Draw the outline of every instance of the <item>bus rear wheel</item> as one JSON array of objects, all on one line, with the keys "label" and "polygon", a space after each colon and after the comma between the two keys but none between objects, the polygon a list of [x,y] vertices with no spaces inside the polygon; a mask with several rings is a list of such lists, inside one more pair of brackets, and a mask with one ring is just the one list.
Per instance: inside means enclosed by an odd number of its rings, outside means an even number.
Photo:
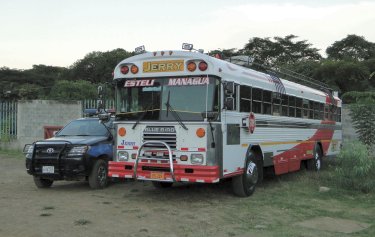
[{"label": "bus rear wheel", "polygon": [[246,162],[245,169],[244,173],[242,175],[238,176],[232,178],[232,188],[235,195],[241,197],[247,197],[253,194],[258,183],[260,183],[262,179],[262,173],[263,175],[262,169],[263,169],[262,165],[260,161],[256,156],[253,151],[250,151],[249,155]]},{"label": "bus rear wheel", "polygon": [[319,145],[316,145],[314,149],[314,157],[311,159],[307,160],[307,169],[311,171],[320,171],[322,168],[322,160],[323,154],[322,156],[322,151]]}]

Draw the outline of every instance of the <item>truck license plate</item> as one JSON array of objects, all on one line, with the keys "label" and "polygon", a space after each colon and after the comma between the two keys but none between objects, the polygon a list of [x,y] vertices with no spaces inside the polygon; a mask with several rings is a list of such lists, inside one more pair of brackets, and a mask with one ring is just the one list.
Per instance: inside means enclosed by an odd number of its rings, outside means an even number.
[{"label": "truck license plate", "polygon": [[54,172],[54,166],[42,166],[42,173],[47,174],[53,174]]},{"label": "truck license plate", "polygon": [[165,179],[164,174],[163,172],[151,172],[151,179],[161,179],[161,180]]}]

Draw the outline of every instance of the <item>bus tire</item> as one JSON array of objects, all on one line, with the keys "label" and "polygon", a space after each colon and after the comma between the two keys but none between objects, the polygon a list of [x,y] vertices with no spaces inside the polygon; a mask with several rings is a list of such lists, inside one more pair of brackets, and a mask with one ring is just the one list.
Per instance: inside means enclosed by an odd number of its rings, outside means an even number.
[{"label": "bus tire", "polygon": [[317,144],[316,144],[314,149],[313,158],[308,160],[307,161],[306,166],[307,164],[307,169],[311,171],[320,171],[322,168],[323,163],[322,160],[323,154],[321,149],[319,145]]},{"label": "bus tire", "polygon": [[253,194],[257,185],[262,179],[263,169],[261,161],[258,159],[253,151],[250,151],[246,161],[245,169],[243,174],[239,176],[236,176],[232,178],[232,188],[235,195],[241,197],[247,197]]},{"label": "bus tire", "polygon": [[166,182],[152,181],[153,186],[156,188],[168,188],[172,187],[173,183],[171,182]]},{"label": "bus tire", "polygon": [[108,171],[107,164],[104,160],[100,159],[98,160],[96,160],[93,166],[88,179],[89,183],[89,186],[94,189],[102,189],[107,186],[108,180]]},{"label": "bus tire", "polygon": [[39,188],[50,188],[52,185],[54,181],[49,179],[45,179],[40,177],[35,176],[33,177],[35,185]]}]

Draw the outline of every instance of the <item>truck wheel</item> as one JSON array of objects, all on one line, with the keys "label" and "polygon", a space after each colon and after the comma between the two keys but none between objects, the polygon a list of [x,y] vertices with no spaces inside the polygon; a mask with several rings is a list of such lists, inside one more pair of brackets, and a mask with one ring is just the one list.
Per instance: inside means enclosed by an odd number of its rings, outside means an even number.
[{"label": "truck wheel", "polygon": [[95,162],[92,169],[88,179],[89,181],[89,186],[94,189],[101,189],[105,187],[106,187],[108,180],[108,175],[107,177],[108,172],[107,163],[103,160],[100,159],[96,161]]},{"label": "truck wheel", "polygon": [[261,182],[263,174],[263,169],[261,161],[256,156],[253,151],[250,151],[250,153],[248,157],[246,162],[245,171],[242,175],[238,176],[232,178],[232,185],[233,191],[236,196],[243,197],[247,197],[251,195],[252,195],[255,190],[256,185]]},{"label": "truck wheel", "polygon": [[153,186],[156,188],[168,188],[172,187],[173,183],[171,182],[164,182],[152,181]]},{"label": "truck wheel", "polygon": [[35,185],[39,188],[48,188],[52,186],[50,185],[52,185],[54,181],[49,179],[45,179],[40,177],[35,176],[33,177]]},{"label": "truck wheel", "polygon": [[322,151],[319,145],[315,145],[314,153],[314,157],[311,159],[307,160],[307,169],[311,171],[320,171],[322,168]]}]

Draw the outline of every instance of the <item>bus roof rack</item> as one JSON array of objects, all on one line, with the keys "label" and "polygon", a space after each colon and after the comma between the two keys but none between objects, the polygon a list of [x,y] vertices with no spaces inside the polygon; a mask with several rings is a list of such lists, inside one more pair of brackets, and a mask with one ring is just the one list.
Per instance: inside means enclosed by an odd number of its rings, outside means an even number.
[{"label": "bus roof rack", "polygon": [[277,74],[285,76],[285,79],[311,87],[325,92],[331,96],[333,92],[333,89],[329,87],[326,83],[319,81],[305,75],[296,72],[289,69],[278,67],[272,67],[261,64],[254,62],[254,58],[246,55],[240,55],[234,56],[228,58],[224,60],[235,64],[241,66],[252,69],[255,69],[252,67],[256,66],[263,69],[267,73],[271,72],[277,75]]}]

